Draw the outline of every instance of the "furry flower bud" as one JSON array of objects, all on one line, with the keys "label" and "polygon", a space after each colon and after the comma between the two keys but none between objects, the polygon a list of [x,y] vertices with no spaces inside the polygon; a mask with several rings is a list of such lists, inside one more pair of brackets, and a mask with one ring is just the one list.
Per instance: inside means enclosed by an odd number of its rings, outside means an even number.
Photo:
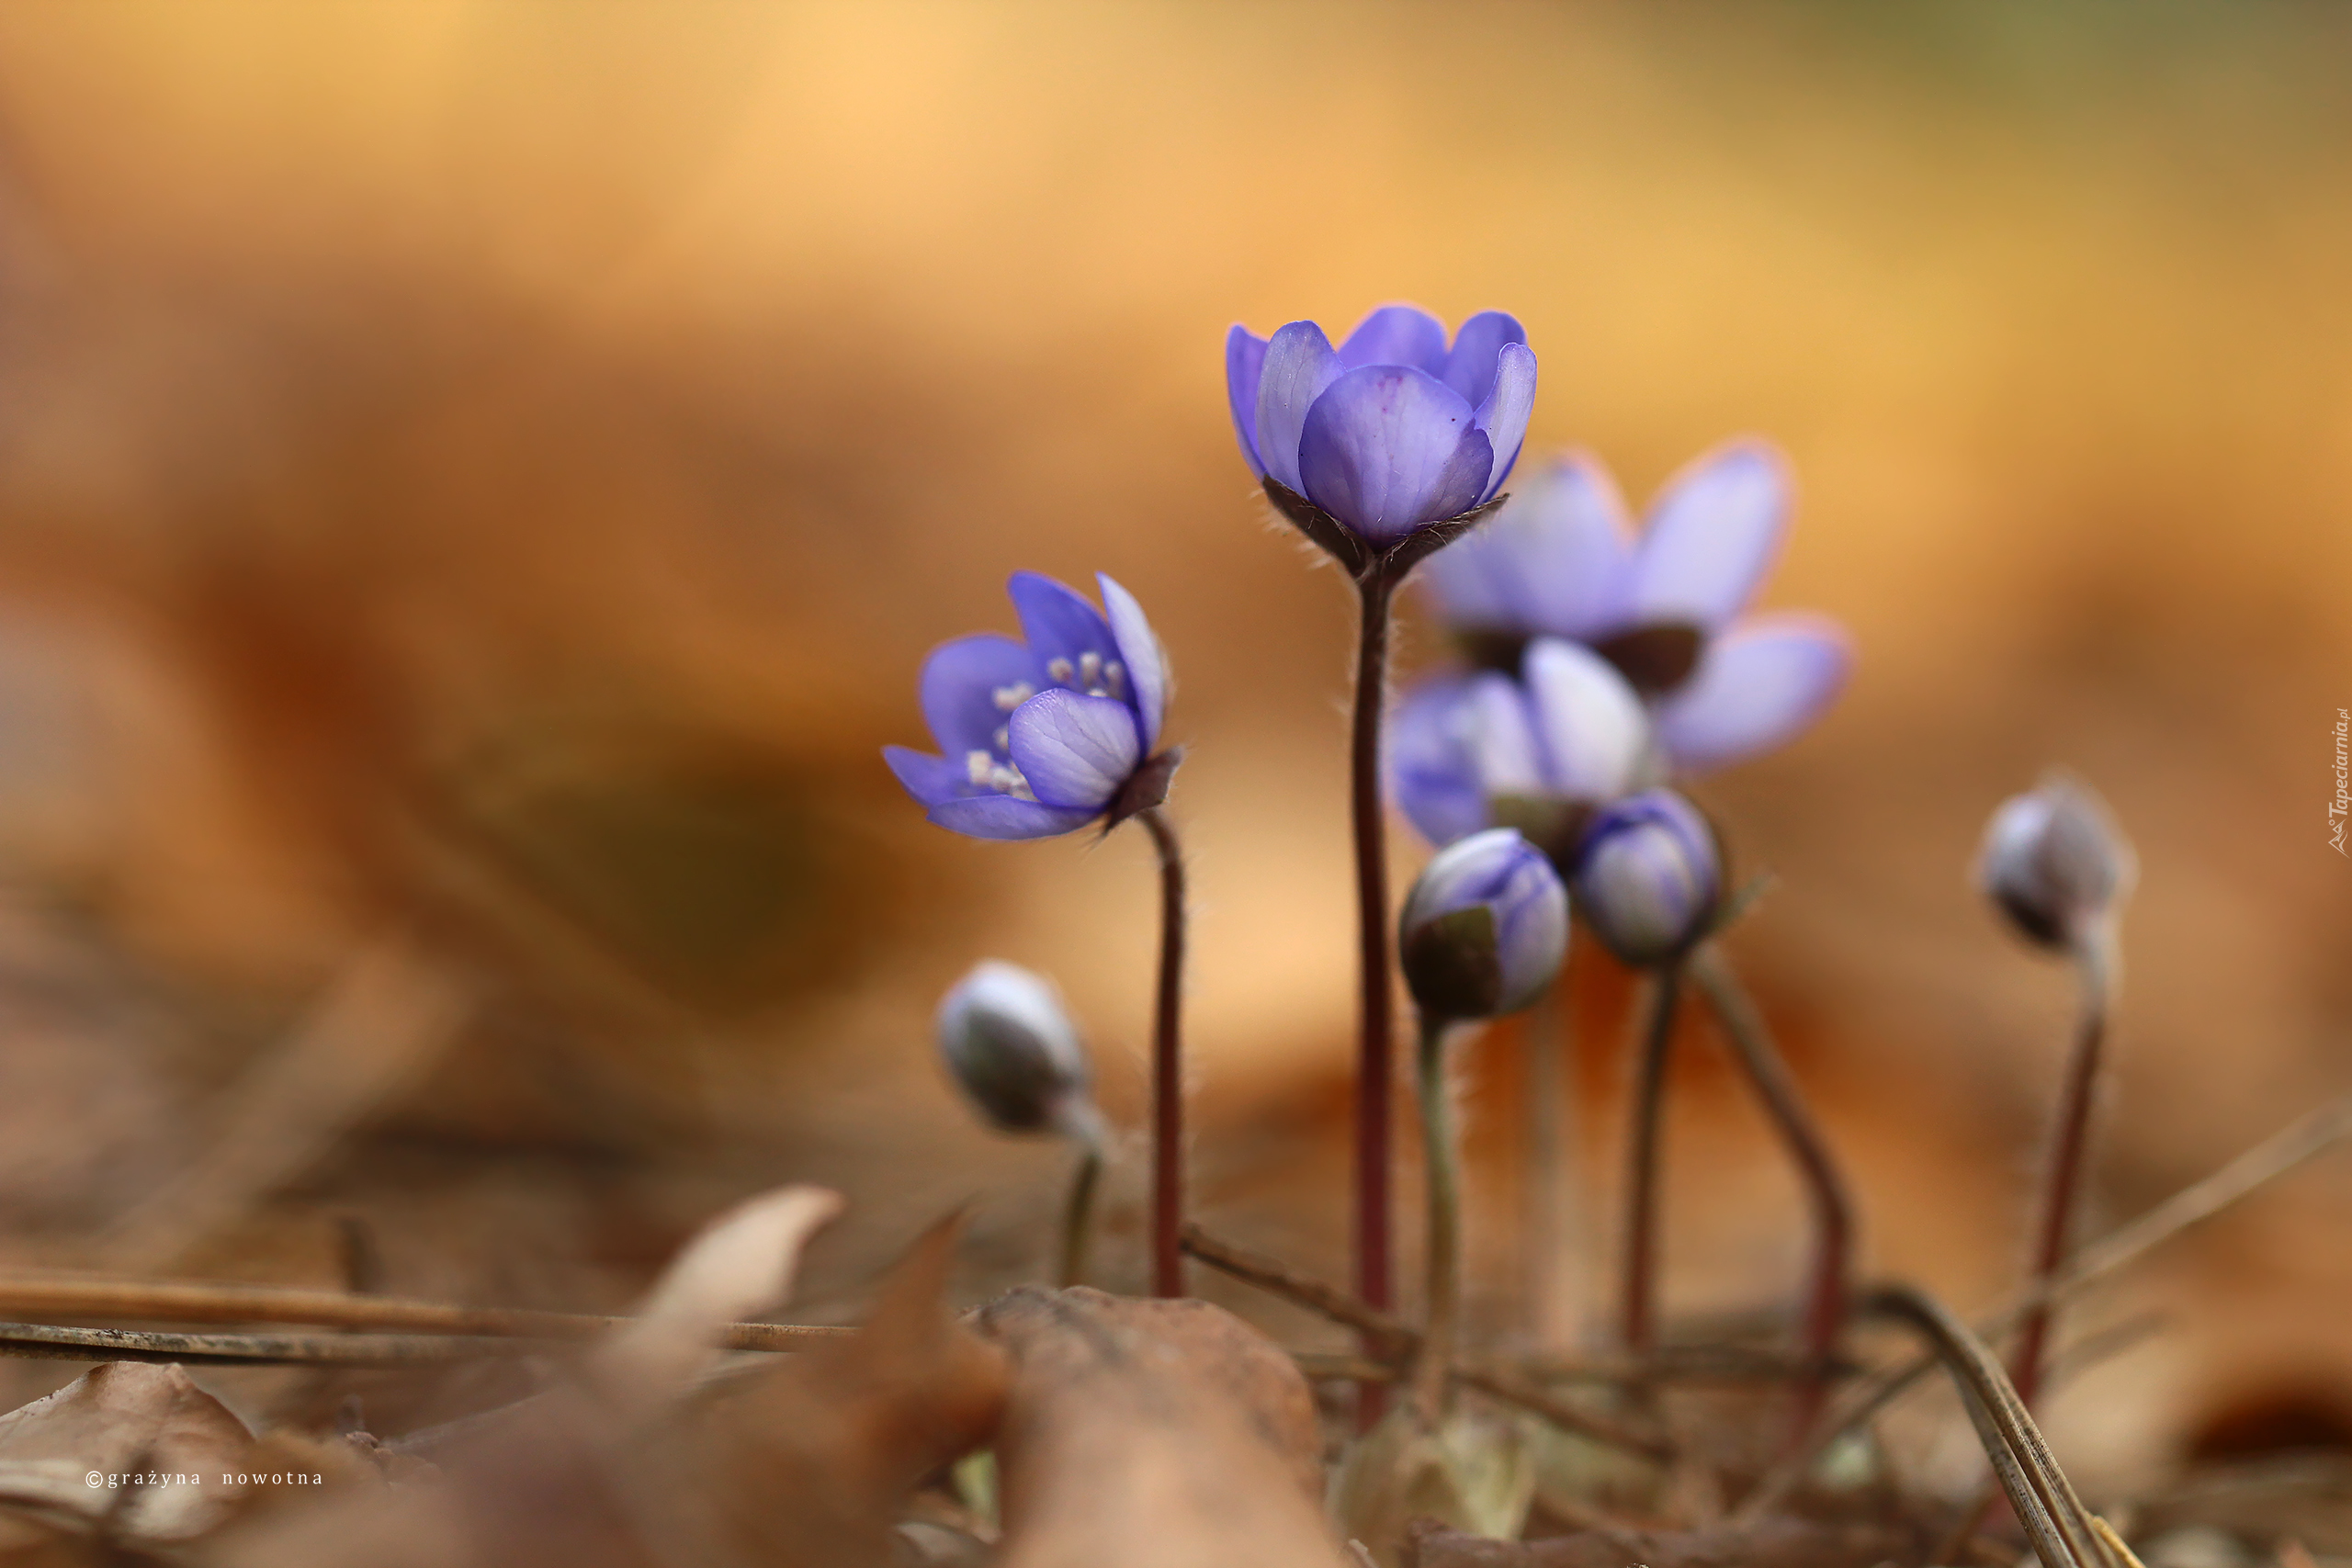
[{"label": "furry flower bud", "polygon": [[992,1125],[1010,1134],[1053,1132],[1090,1145],[1100,1141],[1102,1122],[1091,1098],[1090,1063],[1054,985],[1043,976],[1007,963],[989,959],[978,964],[944,997],[934,1028],[941,1055],[960,1089]]},{"label": "furry flower bud", "polygon": [[1990,819],[1977,863],[1976,883],[2026,938],[2052,949],[2075,947],[2090,936],[2128,893],[2136,877],[2136,855],[2095,791],[2067,776],[2052,774],[2033,790],[2005,801]]},{"label": "furry flower bud", "polygon": [[1516,1010],[1532,1003],[1557,973],[1567,940],[1567,896],[1549,861],[1514,829],[1494,829],[1461,840],[1440,852],[1423,872],[1408,897],[1400,922],[1401,964],[1418,1005],[1432,1018],[1457,1020],[1485,1018]]},{"label": "furry flower bud", "polygon": [[1613,953],[1630,964],[1649,968],[1679,957],[1710,931],[1722,904],[1722,857],[1711,823],[1679,793],[1655,788],[1613,803],[1594,818],[1579,848],[1574,881],[1578,904],[1592,930]]}]

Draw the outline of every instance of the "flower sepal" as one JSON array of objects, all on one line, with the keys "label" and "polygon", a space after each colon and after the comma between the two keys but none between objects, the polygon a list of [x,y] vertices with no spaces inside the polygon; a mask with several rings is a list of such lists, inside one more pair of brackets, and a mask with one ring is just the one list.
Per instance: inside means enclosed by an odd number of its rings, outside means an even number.
[{"label": "flower sepal", "polygon": [[1428,1016],[1447,1019],[1487,1018],[1501,1010],[1504,983],[1494,910],[1483,904],[1475,904],[1439,915],[1409,929],[1404,935],[1399,963],[1416,1002]]},{"label": "flower sepal", "polygon": [[1183,758],[1182,748],[1176,747],[1157,754],[1140,764],[1131,774],[1113,800],[1105,818],[1103,830],[1105,834],[1136,815],[1165,803],[1174,773]]},{"label": "flower sepal", "polygon": [[1705,646],[1705,631],[1696,625],[1678,622],[1655,622],[1635,626],[1591,643],[1594,651],[1617,669],[1638,694],[1654,698],[1677,690],[1695,672]]},{"label": "flower sepal", "polygon": [[1487,806],[1494,826],[1515,829],[1553,863],[1565,878],[1572,873],[1577,847],[1598,807],[1592,803],[1555,795],[1502,793],[1488,796]]},{"label": "flower sepal", "polygon": [[1505,493],[1456,515],[1421,525],[1383,549],[1376,549],[1331,513],[1269,475],[1262,481],[1266,494],[1283,516],[1334,559],[1358,582],[1398,582],[1419,562],[1484,523],[1510,498]]}]

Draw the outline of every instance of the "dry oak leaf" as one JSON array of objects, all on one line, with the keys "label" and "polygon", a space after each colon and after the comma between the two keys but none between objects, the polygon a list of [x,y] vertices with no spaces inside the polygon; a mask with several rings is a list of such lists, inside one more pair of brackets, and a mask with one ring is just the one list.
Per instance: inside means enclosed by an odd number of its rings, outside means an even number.
[{"label": "dry oak leaf", "polygon": [[1011,1403],[997,1442],[1004,1518],[997,1568],[1348,1568],[1349,1560],[1323,1516],[1319,1435],[1310,1392],[1293,1362],[1274,1345],[1223,1309],[1200,1301],[1125,1299],[1082,1288],[1060,1291],[1018,1289],[981,1310],[980,1329],[1004,1345],[1014,1363]]},{"label": "dry oak leaf", "polygon": [[1009,1376],[1004,1353],[957,1319],[947,1306],[945,1290],[961,1222],[958,1215],[932,1227],[886,1279],[871,1318],[855,1337],[820,1342],[714,1398],[685,1454],[685,1476],[675,1492],[682,1533],[695,1540],[696,1563],[758,1564],[762,1568],[873,1568],[894,1562],[894,1527],[922,1478],[990,1439],[1004,1412]]},{"label": "dry oak leaf", "polygon": [[[200,1388],[180,1366],[111,1361],[97,1366],[66,1387],[0,1417],[0,1551],[28,1545],[59,1529],[142,1546],[187,1541],[214,1528],[234,1506],[239,1488],[222,1477],[244,1472],[253,1437],[239,1418]],[[193,1477],[159,1484],[149,1477]]]},{"label": "dry oak leaf", "polygon": [[685,1401],[718,1351],[713,1348],[720,1324],[777,1307],[788,1297],[801,1247],[842,1206],[836,1193],[803,1186],[763,1194],[723,1214],[684,1248],[649,1296],[641,1317],[595,1348],[577,1381],[564,1381],[460,1432],[432,1450],[438,1474],[276,1517],[224,1546],[217,1561],[241,1568],[650,1568],[675,1561],[718,1562],[665,1551],[677,1517],[695,1506],[702,1492],[673,1461],[700,1410]]}]

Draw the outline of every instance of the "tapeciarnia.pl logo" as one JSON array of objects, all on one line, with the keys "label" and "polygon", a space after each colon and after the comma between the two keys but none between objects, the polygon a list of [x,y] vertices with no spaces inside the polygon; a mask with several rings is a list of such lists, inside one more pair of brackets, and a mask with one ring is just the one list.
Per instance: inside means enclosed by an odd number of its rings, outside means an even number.
[{"label": "tapeciarnia.pl logo", "polygon": [[2347,795],[2347,776],[2352,771],[2352,760],[2347,751],[2347,728],[2352,727],[2352,716],[2340,706],[2333,730],[2334,743],[2333,769],[2335,779],[2334,795],[2327,811],[2330,829],[2330,845],[2341,855],[2352,858],[2346,850],[2347,810],[2352,810],[2352,795]]}]

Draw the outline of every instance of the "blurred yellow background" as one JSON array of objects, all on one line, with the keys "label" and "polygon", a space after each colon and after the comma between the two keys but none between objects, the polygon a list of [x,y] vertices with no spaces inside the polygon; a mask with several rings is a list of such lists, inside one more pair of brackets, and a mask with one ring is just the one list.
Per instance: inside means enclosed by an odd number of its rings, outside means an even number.
[{"label": "blurred yellow background", "polygon": [[[1984,815],[2054,761],[2105,791],[2143,853],[2099,1208],[2129,1215],[2352,1079],[2352,869],[2327,848],[2333,723],[2352,696],[2352,12],[2281,4],[1125,6],[216,1],[0,9],[0,1181],[11,1258],[328,1279],[340,1214],[369,1219],[393,1289],[586,1305],[621,1300],[683,1230],[725,1197],[786,1176],[843,1184],[857,1208],[817,1261],[837,1299],[943,1206],[975,1200],[974,1287],[1038,1265],[1061,1156],[973,1129],[928,1059],[932,1000],[977,956],[1053,971],[1094,1035],[1114,1113],[1133,1123],[1153,937],[1148,855],[1137,842],[976,845],[924,827],[875,753],[922,737],[911,682],[932,642],[1011,621],[1007,572],[1114,573],[1146,603],[1179,669],[1177,808],[1195,851],[1199,1196],[1216,1224],[1335,1273],[1351,942],[1341,787],[1348,596],[1266,520],[1226,420],[1221,334],[1312,315],[1337,329],[1385,299],[1519,314],[1543,366],[1530,448],[1590,446],[1639,498],[1699,449],[1743,431],[1781,442],[1800,476],[1799,522],[1769,599],[1836,614],[1858,639],[1858,679],[1818,732],[1701,791],[1777,886],[1738,945],[1863,1175],[1872,1261],[1979,1303],[2008,1279],[2030,1145],[2057,1076],[2066,978],[2006,941],[1964,882]],[[2352,1412],[2340,1162],[2137,1275],[2085,1323],[2164,1305],[2168,1329],[2061,1396],[2059,1430],[2128,1470],[2252,1411]],[[1752,1305],[1795,1277],[1794,1197],[1734,1088],[1701,1065],[1678,1122],[1670,1290],[1684,1307]],[[1514,1089],[1499,1050],[1472,1065],[1471,1130],[1488,1164],[1484,1277],[1504,1297]],[[422,1021],[353,1047],[347,1021],[389,994]],[[1604,1005],[1583,1044],[1602,1102],[1618,1050]],[[1135,1278],[1131,1169],[1106,1267]]]}]

